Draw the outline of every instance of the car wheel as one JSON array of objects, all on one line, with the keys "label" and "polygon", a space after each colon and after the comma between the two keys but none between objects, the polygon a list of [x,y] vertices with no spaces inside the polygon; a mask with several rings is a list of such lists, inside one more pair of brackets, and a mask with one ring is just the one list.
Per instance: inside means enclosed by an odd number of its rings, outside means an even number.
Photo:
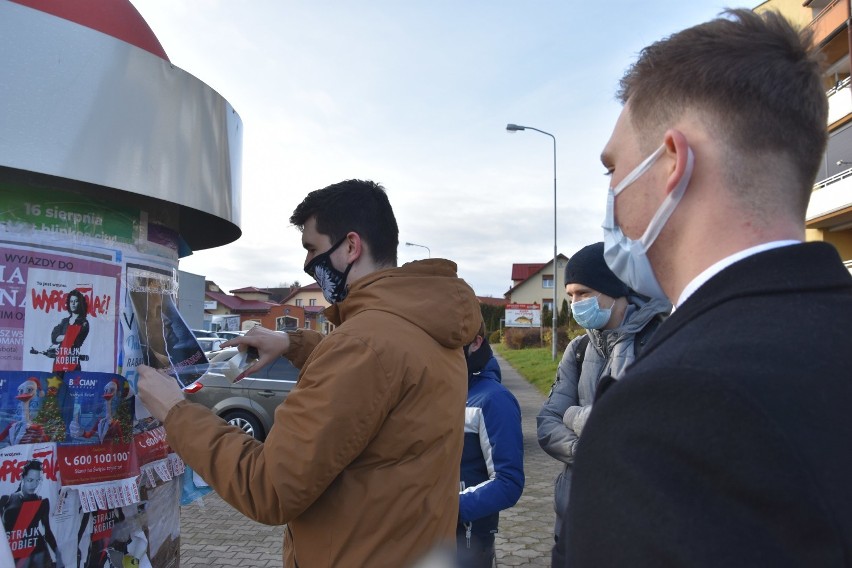
[{"label": "car wheel", "polygon": [[232,411],[222,417],[230,424],[236,426],[254,438],[259,440],[263,440],[263,429],[258,419],[250,413],[243,411]]}]

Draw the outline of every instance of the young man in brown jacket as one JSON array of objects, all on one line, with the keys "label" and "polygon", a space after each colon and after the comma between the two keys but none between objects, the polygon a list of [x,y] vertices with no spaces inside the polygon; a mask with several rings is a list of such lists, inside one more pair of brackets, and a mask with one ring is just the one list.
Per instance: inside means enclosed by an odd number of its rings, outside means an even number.
[{"label": "young man in brown jacket", "polygon": [[200,406],[186,401],[174,381],[145,366],[139,368],[139,396],[154,416],[164,422],[170,445],[229,503],[250,518],[269,524],[286,524],[284,551],[286,567],[409,566],[436,546],[453,542],[458,512],[458,470],[462,448],[466,385],[466,364],[461,347],[474,339],[481,318],[477,299],[468,285],[456,276],[455,263],[436,259],[414,262],[396,269],[397,224],[383,187],[371,182],[350,180],[310,193],[289,220],[301,229],[308,273],[315,278],[332,304],[324,313],[337,328],[326,337],[304,329],[288,335],[258,328],[226,344],[259,350],[258,368],[283,355],[301,369],[298,384],[276,411],[275,424],[262,444]]}]

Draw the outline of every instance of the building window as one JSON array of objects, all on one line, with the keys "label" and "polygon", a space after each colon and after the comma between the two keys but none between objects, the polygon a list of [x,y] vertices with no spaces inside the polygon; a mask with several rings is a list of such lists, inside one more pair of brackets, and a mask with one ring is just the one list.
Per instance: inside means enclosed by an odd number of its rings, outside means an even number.
[{"label": "building window", "polygon": [[302,300],[300,299],[296,299],[295,302],[295,306],[300,307],[302,306]]},{"label": "building window", "polygon": [[316,306],[316,299],[310,299],[309,301],[309,305],[312,306]]},{"label": "building window", "polygon": [[552,275],[543,275],[542,278],[542,287],[545,288],[550,288],[550,289],[554,288],[554,279]]},{"label": "building window", "polygon": [[310,321],[306,319],[304,324],[304,328],[307,329],[311,329]]}]

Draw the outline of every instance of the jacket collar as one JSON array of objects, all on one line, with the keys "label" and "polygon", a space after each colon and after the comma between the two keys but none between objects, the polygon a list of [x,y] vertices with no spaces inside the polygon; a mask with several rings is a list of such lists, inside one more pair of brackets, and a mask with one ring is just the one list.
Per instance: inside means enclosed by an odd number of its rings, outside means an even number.
[{"label": "jacket collar", "polygon": [[811,242],[773,249],[750,256],[731,265],[715,275],[699,288],[680,306],[672,314],[654,335],[643,353],[650,353],[690,321],[723,303],[734,299],[783,293],[825,291],[833,289],[852,291],[852,278],[844,266],[834,246],[820,242]]}]

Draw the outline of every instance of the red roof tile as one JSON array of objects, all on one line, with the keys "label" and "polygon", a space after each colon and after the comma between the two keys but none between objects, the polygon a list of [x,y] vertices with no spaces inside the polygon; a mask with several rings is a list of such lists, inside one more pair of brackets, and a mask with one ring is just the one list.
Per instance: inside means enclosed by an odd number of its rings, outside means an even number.
[{"label": "red roof tile", "polygon": [[520,263],[512,265],[512,272],[511,281],[521,281],[525,280],[548,264],[549,263]]}]

